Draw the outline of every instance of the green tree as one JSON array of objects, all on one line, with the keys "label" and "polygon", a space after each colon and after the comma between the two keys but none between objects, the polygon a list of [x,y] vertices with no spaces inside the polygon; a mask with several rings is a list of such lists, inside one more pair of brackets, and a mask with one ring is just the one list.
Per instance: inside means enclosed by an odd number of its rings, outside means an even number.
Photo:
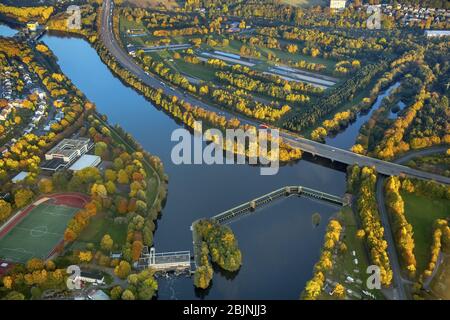
[{"label": "green tree", "polygon": [[126,289],[122,294],[122,300],[135,300],[135,297],[132,291],[128,289]]},{"label": "green tree", "polygon": [[121,298],[123,291],[122,287],[120,286],[116,286],[112,288],[110,292],[110,296],[112,300],[119,300]]}]

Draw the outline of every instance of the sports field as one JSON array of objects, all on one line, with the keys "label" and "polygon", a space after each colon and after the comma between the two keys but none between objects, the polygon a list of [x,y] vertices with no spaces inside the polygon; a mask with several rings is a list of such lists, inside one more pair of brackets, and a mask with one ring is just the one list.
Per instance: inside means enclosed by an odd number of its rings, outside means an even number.
[{"label": "sports field", "polygon": [[26,209],[27,213],[18,223],[14,223],[14,225],[4,236],[0,238],[0,257],[7,261],[23,263],[33,257],[46,259],[58,243],[60,243],[63,239],[64,232],[69,221],[79,208],[59,204],[57,205],[50,201],[45,201],[44,203],[40,203],[33,205]]}]

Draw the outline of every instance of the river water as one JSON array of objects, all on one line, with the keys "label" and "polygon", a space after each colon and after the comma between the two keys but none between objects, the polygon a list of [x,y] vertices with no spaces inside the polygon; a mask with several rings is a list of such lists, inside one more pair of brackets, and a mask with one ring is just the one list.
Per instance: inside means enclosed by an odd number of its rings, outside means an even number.
[{"label": "river water", "polygon": [[361,127],[363,125],[369,120],[375,110],[376,110],[381,106],[383,99],[390,95],[395,89],[399,87],[400,82],[396,82],[389,87],[385,90],[380,93],[368,112],[359,114],[354,122],[350,123],[348,127],[344,130],[339,132],[335,135],[325,139],[325,143],[342,149],[350,149],[355,143]]},{"label": "river water", "polygon": [[[49,46],[56,56],[63,71],[73,82],[97,107],[100,112],[107,115],[112,124],[119,124],[139,141],[146,150],[162,159],[169,177],[169,193],[162,217],[158,222],[154,240],[156,251],[192,250],[191,222],[199,218],[212,216],[236,205],[286,185],[302,185],[341,196],[345,191],[345,173],[325,161],[302,161],[282,167],[276,176],[261,176],[259,167],[244,165],[176,165],[171,162],[170,152],[175,143],[170,140],[171,133],[180,126],[167,115],[153,106],[140,95],[117,79],[101,61],[93,48],[85,40],[46,35],[42,40]],[[308,199],[292,197],[284,201],[277,202],[231,224],[243,254],[243,265],[237,273],[232,274],[215,271],[212,284],[208,290],[195,290],[191,279],[187,277],[173,277],[159,280],[158,299],[297,299],[312,274],[313,266],[319,257],[327,220],[337,211],[335,207]],[[347,130],[337,138],[348,146],[353,144],[355,135],[344,136]],[[315,211],[322,215],[322,223],[317,227],[313,227],[311,217]],[[2,25],[0,35],[10,35],[11,29]],[[356,121],[350,128],[357,131]]]}]

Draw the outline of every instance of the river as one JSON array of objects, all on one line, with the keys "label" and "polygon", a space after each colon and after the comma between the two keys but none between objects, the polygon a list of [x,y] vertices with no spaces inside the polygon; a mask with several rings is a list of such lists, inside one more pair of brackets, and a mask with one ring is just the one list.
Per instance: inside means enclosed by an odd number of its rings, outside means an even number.
[{"label": "river", "polygon": [[374,111],[378,109],[381,106],[383,99],[390,95],[395,89],[399,87],[400,82],[396,82],[389,87],[385,90],[380,93],[368,112],[358,114],[356,120],[348,125],[348,127],[332,136],[325,138],[325,143],[342,149],[350,149],[355,143],[359,133],[361,126],[365,124],[371,117]]},{"label": "river", "polygon": [[[345,191],[345,172],[338,170],[325,161],[325,165],[305,160],[282,167],[276,176],[261,176],[258,167],[243,165],[173,165],[170,156],[171,150],[175,143],[170,140],[171,133],[180,126],[167,115],[153,106],[140,95],[126,86],[110,72],[87,42],[81,39],[46,35],[42,40],[49,46],[56,56],[63,71],[73,82],[97,107],[100,112],[107,115],[112,124],[118,123],[138,140],[146,150],[162,159],[169,177],[169,193],[162,217],[158,222],[154,240],[156,251],[192,250],[191,222],[202,217],[209,217],[243,202],[286,185],[303,185],[341,196]],[[274,203],[250,216],[237,221],[230,225],[235,233],[243,254],[243,265],[237,273],[231,274],[215,271],[211,287],[207,291],[195,290],[191,279],[186,277],[174,277],[159,280],[158,299],[297,299],[305,284],[312,276],[313,266],[319,257],[327,220],[336,211],[336,207],[302,198],[292,197],[286,200]],[[311,215],[318,211],[322,216],[322,222],[318,228],[312,226]],[[4,25],[0,30],[0,35],[11,32]],[[350,146],[355,142],[347,141]]]}]

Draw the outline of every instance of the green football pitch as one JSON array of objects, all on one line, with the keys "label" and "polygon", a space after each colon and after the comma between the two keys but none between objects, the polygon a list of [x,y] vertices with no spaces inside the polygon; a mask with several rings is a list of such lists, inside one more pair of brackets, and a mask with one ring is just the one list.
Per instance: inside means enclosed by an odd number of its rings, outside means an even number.
[{"label": "green football pitch", "polygon": [[64,232],[69,221],[79,209],[65,206],[47,204],[43,203],[35,207],[15,226],[0,240],[0,258],[13,262],[23,263],[34,257],[38,258],[45,259],[52,250],[63,238]]}]

